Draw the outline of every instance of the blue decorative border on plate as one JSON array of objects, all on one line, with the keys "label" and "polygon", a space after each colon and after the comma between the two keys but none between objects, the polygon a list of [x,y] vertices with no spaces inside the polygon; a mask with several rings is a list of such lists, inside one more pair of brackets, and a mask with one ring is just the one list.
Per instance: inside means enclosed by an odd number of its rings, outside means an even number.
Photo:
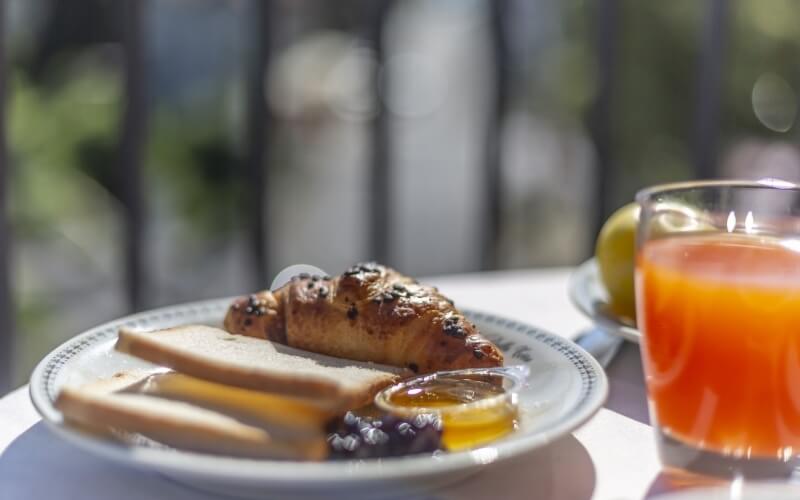
[{"label": "blue decorative border on plate", "polygon": [[189,322],[199,316],[208,316],[216,312],[224,313],[230,301],[218,300],[189,304],[182,306],[158,309],[134,315],[98,326],[68,341],[54,351],[54,355],[45,366],[41,380],[41,388],[48,397],[52,403],[56,400],[57,394],[55,383],[58,373],[70,360],[91,346],[104,341],[116,338],[119,328],[124,326],[129,327],[144,326],[154,322],[165,324],[173,323],[178,324]]},{"label": "blue decorative border on plate", "polygon": [[[474,321],[492,323],[502,327],[511,329],[524,334],[550,347],[563,356],[578,370],[581,380],[581,390],[580,397],[573,411],[587,404],[598,381],[599,375],[596,369],[587,359],[590,355],[582,352],[569,341],[562,338],[516,321],[485,313],[465,310],[463,314]],[[511,354],[511,358],[517,358],[524,362],[531,362],[530,358],[525,359],[523,353],[506,347],[513,347],[513,342],[499,341],[490,334],[490,340],[503,345],[498,345],[505,354]]]}]

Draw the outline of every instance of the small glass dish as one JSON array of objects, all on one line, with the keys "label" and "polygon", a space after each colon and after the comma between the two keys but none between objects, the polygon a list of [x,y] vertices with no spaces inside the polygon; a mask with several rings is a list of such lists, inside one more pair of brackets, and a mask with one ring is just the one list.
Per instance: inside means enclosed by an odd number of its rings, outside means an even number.
[{"label": "small glass dish", "polygon": [[421,414],[437,414],[441,420],[443,427],[442,442],[449,451],[467,449],[490,442],[513,431],[517,427],[518,404],[518,393],[524,385],[528,375],[528,369],[525,365],[495,368],[481,368],[438,372],[415,377],[386,388],[376,395],[374,402],[379,409],[403,418],[411,419]]}]

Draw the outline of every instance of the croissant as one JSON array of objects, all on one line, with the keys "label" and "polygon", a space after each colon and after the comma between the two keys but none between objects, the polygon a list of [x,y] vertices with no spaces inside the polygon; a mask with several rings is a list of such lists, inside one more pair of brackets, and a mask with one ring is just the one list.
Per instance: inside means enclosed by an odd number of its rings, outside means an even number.
[{"label": "croissant", "polygon": [[436,288],[422,285],[390,268],[372,263],[355,265],[336,278],[300,274],[275,292],[265,291],[236,299],[227,312],[224,322],[225,329],[232,333],[264,338],[298,348],[332,356],[404,367],[418,373],[468,368],[502,366],[504,357],[496,346],[481,335],[473,323],[469,322]]}]

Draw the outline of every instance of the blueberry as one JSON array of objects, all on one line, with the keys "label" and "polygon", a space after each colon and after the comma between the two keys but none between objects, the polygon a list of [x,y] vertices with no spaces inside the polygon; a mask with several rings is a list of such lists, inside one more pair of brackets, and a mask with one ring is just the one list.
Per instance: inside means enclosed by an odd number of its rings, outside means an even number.
[{"label": "blueberry", "polygon": [[416,433],[411,424],[405,422],[401,422],[396,426],[396,430],[399,435],[404,437],[409,436],[414,436]]},{"label": "blueberry", "polygon": [[363,441],[366,444],[372,446],[377,446],[387,444],[390,439],[389,435],[379,429],[372,428],[364,433],[362,433]]},{"label": "blueberry", "polygon": [[357,436],[351,434],[346,436],[342,440],[342,446],[345,451],[349,451],[351,452],[357,449],[361,444],[361,439]]},{"label": "blueberry", "polygon": [[332,459],[358,459],[387,457],[423,453],[431,453],[441,449],[441,421],[436,415],[419,415],[409,421],[389,415],[385,415],[379,418],[360,417],[348,411],[339,421],[334,421],[329,428],[328,441]]},{"label": "blueberry", "polygon": [[357,425],[359,419],[355,414],[351,412],[347,412],[343,417],[343,421],[346,426],[352,426]]}]

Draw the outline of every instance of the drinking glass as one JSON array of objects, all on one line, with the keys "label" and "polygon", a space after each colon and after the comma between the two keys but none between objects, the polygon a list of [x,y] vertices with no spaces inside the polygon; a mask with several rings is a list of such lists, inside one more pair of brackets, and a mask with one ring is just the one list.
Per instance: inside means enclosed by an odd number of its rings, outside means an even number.
[{"label": "drinking glass", "polygon": [[637,323],[642,333],[641,348],[652,424],[655,428],[661,460],[666,468],[721,476],[770,477],[791,476],[800,462],[800,242],[800,187],[781,180],[757,181],[702,181],[658,186],[640,191],[636,198],[641,208],[637,237],[636,276]]}]

